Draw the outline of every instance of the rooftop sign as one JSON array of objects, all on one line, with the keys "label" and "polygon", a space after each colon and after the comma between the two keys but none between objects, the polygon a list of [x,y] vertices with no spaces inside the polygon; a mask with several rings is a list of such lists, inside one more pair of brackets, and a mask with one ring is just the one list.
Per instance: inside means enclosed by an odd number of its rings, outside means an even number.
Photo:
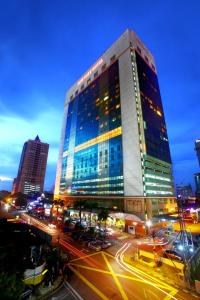
[{"label": "rooftop sign", "polygon": [[96,63],[96,64],[91,67],[88,71],[88,72],[84,74],[78,82],[77,84],[79,85],[92,74],[93,71],[95,71],[95,69],[99,67],[103,62],[103,60],[101,57]]}]

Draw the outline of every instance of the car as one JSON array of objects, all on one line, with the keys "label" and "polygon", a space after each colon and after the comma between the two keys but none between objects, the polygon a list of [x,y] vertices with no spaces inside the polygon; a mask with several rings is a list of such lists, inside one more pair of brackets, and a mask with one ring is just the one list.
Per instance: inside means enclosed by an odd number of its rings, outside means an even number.
[{"label": "car", "polygon": [[183,259],[176,251],[169,249],[168,249],[164,251],[163,256],[165,258],[166,258],[179,261],[183,261]]},{"label": "car", "polygon": [[97,242],[89,242],[88,244],[88,248],[92,249],[96,251],[101,251],[101,246],[97,244],[95,243]]},{"label": "car", "polygon": [[102,243],[100,245],[102,249],[106,249],[111,246],[111,243],[107,241],[102,241]]}]

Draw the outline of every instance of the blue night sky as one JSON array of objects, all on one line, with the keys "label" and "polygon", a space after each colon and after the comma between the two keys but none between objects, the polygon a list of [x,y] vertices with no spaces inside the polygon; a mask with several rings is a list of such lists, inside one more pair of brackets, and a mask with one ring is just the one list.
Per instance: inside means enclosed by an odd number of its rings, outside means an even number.
[{"label": "blue night sky", "polygon": [[[200,77],[200,27],[199,22],[200,2],[195,0],[185,1],[144,1],[126,0],[110,1],[72,1],[34,0],[8,1],[0,0],[0,151],[0,177],[14,178],[17,173],[23,143],[28,139],[34,139],[38,133],[41,140],[50,144],[45,186],[47,190],[52,189],[54,184],[63,112],[64,96],[65,92],[81,75],[123,32],[127,28],[133,29],[153,54],[156,60],[160,85],[168,131],[174,168],[175,183],[193,183],[193,173],[200,171],[194,149],[194,142],[196,138],[200,138],[200,91],[199,87]],[[4,188],[11,189],[11,181],[0,182],[0,190]]]}]

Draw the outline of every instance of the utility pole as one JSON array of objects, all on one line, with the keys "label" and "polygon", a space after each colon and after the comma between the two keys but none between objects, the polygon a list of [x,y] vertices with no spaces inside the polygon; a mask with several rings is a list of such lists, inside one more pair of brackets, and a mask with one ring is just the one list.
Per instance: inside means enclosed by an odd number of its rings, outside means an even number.
[{"label": "utility pole", "polygon": [[[191,285],[191,280],[190,275],[191,277],[190,270],[190,266],[188,262],[189,261],[188,257],[189,245],[188,233],[187,232],[185,223],[184,218],[184,213],[181,197],[178,196],[177,198],[178,210],[179,221],[180,229],[179,237],[180,241],[180,245],[178,246],[178,250],[183,251],[183,258],[186,269],[184,273],[185,273],[185,279],[189,286],[190,289]],[[191,244],[193,245],[192,236],[190,236],[191,240]]]}]

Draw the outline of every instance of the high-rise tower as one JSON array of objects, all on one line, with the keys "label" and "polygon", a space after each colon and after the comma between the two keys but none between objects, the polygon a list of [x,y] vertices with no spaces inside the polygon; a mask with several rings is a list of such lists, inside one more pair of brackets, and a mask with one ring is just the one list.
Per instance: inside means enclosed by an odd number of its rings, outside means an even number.
[{"label": "high-rise tower", "polygon": [[200,167],[200,139],[197,139],[195,142],[195,148],[198,160],[199,164]]},{"label": "high-rise tower", "polygon": [[43,190],[46,167],[48,154],[49,144],[41,142],[38,136],[36,136],[35,140],[29,140],[25,142],[23,148],[17,176],[14,181],[13,185],[13,189],[12,193],[21,192],[27,194],[30,192],[42,192]]},{"label": "high-rise tower", "polygon": [[166,126],[154,58],[132,30],[126,30],[122,35],[67,92],[64,110],[64,117],[55,189],[55,196],[71,201],[78,198],[94,198],[108,207],[116,206],[128,212],[136,213],[142,217],[168,212],[175,203],[173,198],[174,192],[173,188],[172,167]]}]

